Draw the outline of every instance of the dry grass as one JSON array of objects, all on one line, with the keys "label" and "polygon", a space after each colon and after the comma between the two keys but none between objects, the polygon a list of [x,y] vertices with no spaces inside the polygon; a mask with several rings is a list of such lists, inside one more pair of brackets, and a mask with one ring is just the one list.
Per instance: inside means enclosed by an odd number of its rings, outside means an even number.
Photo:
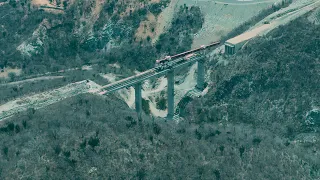
[{"label": "dry grass", "polygon": [[137,39],[137,41],[142,40],[148,39],[146,38],[149,37],[152,39],[154,38],[156,34],[155,29],[157,22],[156,18],[152,13],[148,13],[147,18],[147,20],[141,22],[139,27],[136,32],[135,36]]},{"label": "dry grass", "polygon": [[[32,0],[31,2],[33,6],[42,8],[43,9],[47,12],[54,13],[63,13],[63,12],[62,8],[61,10],[57,9],[49,9],[52,8],[59,8],[63,7],[63,3],[64,1],[62,0],[60,4],[56,4],[58,3],[54,0],[51,2],[48,0]],[[47,7],[49,8],[44,8]]]},{"label": "dry grass", "polygon": [[32,0],[31,3],[36,6],[41,6],[45,5],[46,6],[55,7],[54,3],[51,4],[49,1],[50,0]]},{"label": "dry grass", "polygon": [[20,75],[21,73],[21,69],[15,69],[9,68],[5,68],[1,70],[0,68],[0,78],[8,78],[9,77],[9,73],[15,73],[16,75]]}]

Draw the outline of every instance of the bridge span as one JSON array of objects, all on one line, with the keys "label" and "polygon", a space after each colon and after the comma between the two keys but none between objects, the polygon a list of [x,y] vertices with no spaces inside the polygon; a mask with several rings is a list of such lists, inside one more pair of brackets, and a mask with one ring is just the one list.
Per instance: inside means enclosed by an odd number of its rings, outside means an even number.
[{"label": "bridge span", "polygon": [[103,95],[111,93],[121,89],[126,88],[132,86],[135,88],[135,107],[137,112],[140,117],[142,109],[142,98],[141,91],[143,82],[148,79],[157,78],[163,76],[167,76],[168,81],[167,90],[167,96],[168,94],[167,103],[168,111],[167,118],[172,119],[174,115],[174,74],[175,70],[185,67],[198,61],[197,83],[196,88],[202,91],[204,88],[204,81],[205,69],[204,64],[205,54],[205,50],[216,45],[220,44],[220,42],[215,42],[215,43],[193,50],[173,56],[177,59],[171,59],[168,63],[172,64],[170,67],[162,69],[156,67],[135,75],[115,82],[104,86],[99,89],[99,94]]}]

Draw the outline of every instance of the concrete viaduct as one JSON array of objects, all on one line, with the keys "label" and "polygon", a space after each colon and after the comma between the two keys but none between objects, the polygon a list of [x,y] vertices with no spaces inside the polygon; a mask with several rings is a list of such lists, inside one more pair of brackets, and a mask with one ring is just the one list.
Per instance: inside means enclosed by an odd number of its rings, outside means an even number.
[{"label": "concrete viaduct", "polygon": [[[99,94],[101,95],[111,93],[124,88],[132,86],[135,88],[135,105],[136,111],[140,117],[142,108],[142,84],[145,80],[155,78],[166,75],[168,80],[167,91],[167,103],[168,111],[167,118],[172,119],[174,115],[174,74],[177,69],[188,66],[190,64],[197,62],[198,67],[197,79],[197,83],[196,88],[202,91],[204,88],[204,84],[205,66],[204,68],[205,51],[206,47],[200,49],[196,49],[197,52],[194,53],[195,50],[187,51],[187,52],[179,54],[176,59],[170,60],[174,65],[169,68],[160,71],[155,68],[153,68],[138,74],[115,82],[101,87]],[[193,52],[193,56],[186,60],[185,56],[189,54]],[[207,48],[212,46],[208,45]],[[178,61],[179,63],[173,63]]]}]

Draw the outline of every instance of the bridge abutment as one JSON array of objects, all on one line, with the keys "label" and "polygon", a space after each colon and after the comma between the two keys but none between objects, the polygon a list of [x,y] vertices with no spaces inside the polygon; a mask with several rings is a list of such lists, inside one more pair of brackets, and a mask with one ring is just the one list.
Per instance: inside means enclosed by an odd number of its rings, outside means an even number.
[{"label": "bridge abutment", "polygon": [[198,61],[197,64],[198,68],[197,73],[197,89],[202,90],[200,91],[204,90],[204,81],[205,73],[204,60],[202,59]]},{"label": "bridge abutment", "polygon": [[168,111],[167,118],[169,119],[173,119],[174,113],[174,70],[170,70],[172,71],[169,71],[167,75],[168,83],[167,89],[168,97]]},{"label": "bridge abutment", "polygon": [[137,112],[139,116],[141,116],[142,104],[142,97],[141,92],[142,94],[141,90],[142,88],[142,84],[141,82],[136,84],[135,83],[134,89],[135,87],[135,104],[136,112]]}]

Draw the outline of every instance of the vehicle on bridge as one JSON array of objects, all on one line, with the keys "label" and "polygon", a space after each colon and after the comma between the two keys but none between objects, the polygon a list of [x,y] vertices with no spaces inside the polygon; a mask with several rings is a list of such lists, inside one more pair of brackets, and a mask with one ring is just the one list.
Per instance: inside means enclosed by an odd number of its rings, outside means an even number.
[{"label": "vehicle on bridge", "polygon": [[171,56],[167,56],[163,59],[156,60],[155,67],[155,68],[157,71],[161,71],[165,69],[168,69],[174,66],[175,65],[188,60],[192,57],[196,56],[198,54],[196,53],[211,47],[221,44],[219,40],[208,45],[203,45],[199,48],[188,51],[175,55]]}]

